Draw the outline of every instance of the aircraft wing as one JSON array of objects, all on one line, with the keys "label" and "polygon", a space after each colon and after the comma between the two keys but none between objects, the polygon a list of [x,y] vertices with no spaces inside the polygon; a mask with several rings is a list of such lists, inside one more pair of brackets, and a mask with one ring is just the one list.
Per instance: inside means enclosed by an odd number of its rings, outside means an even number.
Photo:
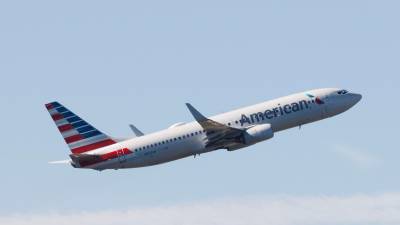
[{"label": "aircraft wing", "polygon": [[227,126],[223,124],[219,123],[204,116],[190,104],[186,102],[186,105],[191,113],[195,119],[202,127],[206,132],[207,137],[206,143],[206,147],[225,148],[230,145],[243,142],[241,140],[244,130]]}]

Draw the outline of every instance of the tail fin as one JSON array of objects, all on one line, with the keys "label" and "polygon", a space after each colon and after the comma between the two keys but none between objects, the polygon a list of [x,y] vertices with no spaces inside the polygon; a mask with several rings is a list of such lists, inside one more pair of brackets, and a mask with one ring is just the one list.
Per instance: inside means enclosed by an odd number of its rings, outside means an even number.
[{"label": "tail fin", "polygon": [[78,154],[93,150],[102,147],[108,146],[116,143],[116,141],[111,138],[95,128],[59,103],[57,102],[52,102],[45,105],[55,123],[62,135],[65,141],[68,145],[70,149],[73,154]]}]

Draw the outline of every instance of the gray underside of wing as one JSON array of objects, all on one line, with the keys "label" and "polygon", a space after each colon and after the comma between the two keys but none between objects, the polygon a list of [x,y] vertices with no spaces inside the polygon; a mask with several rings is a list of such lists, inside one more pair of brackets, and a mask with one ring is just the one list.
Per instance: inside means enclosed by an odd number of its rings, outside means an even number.
[{"label": "gray underside of wing", "polygon": [[206,147],[221,148],[225,148],[233,144],[242,143],[242,138],[243,130],[227,126],[223,124],[219,123],[204,116],[198,111],[190,104],[186,103],[189,110],[193,116],[206,132],[207,137],[206,138]]}]

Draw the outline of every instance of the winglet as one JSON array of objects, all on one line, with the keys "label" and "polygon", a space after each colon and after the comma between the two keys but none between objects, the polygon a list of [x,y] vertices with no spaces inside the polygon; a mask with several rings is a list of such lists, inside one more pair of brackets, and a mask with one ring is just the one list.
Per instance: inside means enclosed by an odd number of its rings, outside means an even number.
[{"label": "winglet", "polygon": [[196,121],[201,122],[208,120],[208,119],[197,110],[189,103],[186,103],[186,105],[191,113],[195,119]]},{"label": "winglet", "polygon": [[130,124],[129,125],[134,134],[138,137],[145,135],[143,134],[145,133],[141,132],[138,128],[137,129],[134,125]]}]

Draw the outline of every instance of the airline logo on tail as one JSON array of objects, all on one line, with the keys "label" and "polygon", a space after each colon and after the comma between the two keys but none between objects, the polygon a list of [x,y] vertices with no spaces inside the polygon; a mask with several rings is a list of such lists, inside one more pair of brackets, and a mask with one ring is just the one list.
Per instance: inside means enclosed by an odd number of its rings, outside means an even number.
[{"label": "airline logo on tail", "polygon": [[55,123],[62,135],[65,141],[68,145],[70,149],[73,154],[78,154],[82,153],[117,143],[108,136],[101,132],[79,117],[58,102],[53,102],[45,105]]}]

